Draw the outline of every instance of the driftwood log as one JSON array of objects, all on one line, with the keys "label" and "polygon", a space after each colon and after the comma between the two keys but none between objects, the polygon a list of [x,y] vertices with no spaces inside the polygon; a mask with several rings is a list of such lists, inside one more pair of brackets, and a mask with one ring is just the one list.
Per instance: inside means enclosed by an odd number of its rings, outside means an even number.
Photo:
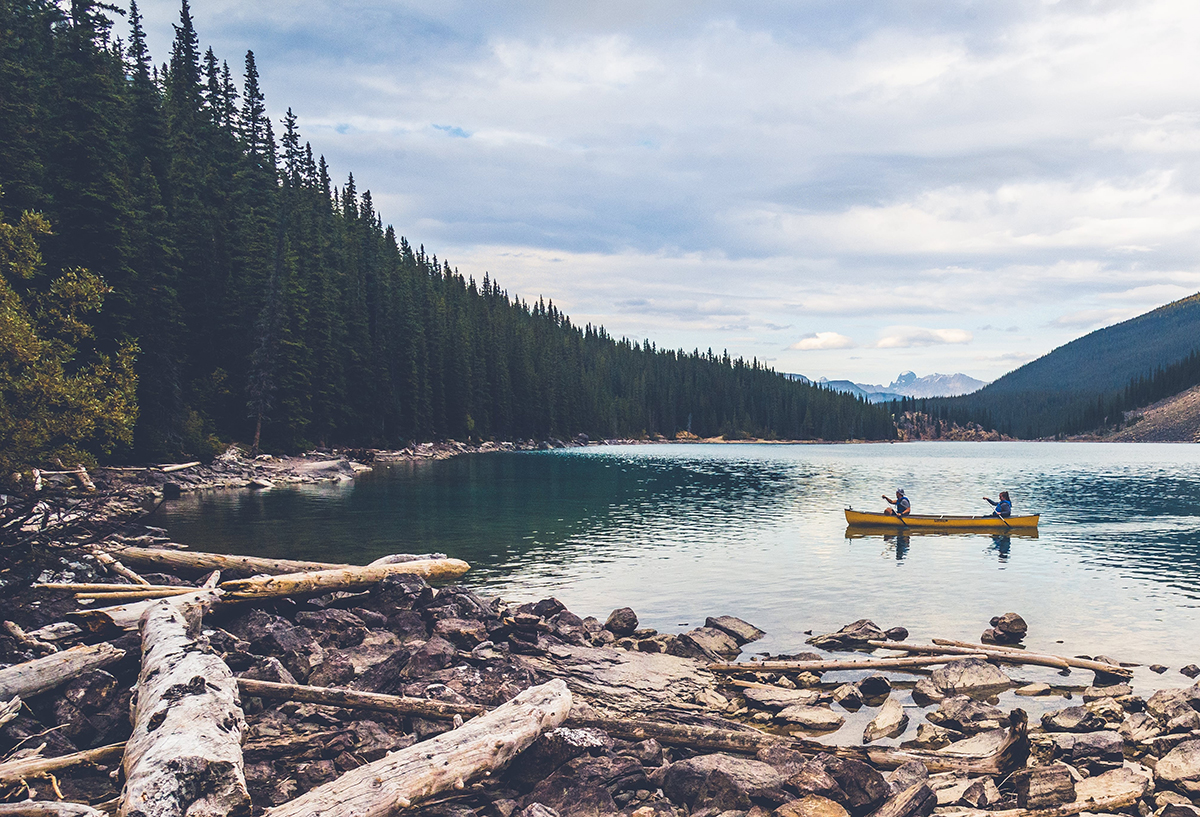
[{"label": "driftwood log", "polygon": [[266,812],[267,817],[332,817],[336,815],[354,815],[358,817],[384,817],[448,790],[464,788],[467,781],[499,770],[544,732],[560,725],[566,718],[571,706],[571,694],[562,680],[558,679],[529,689],[489,713],[475,718],[456,729],[399,751],[353,770],[328,783],[313,789],[296,799]]},{"label": "driftwood log", "polygon": [[114,552],[120,556],[122,560],[131,564],[161,568],[169,572],[190,571],[201,573],[217,570],[233,575],[282,574],[306,571],[318,571],[350,566],[330,563],[184,551],[156,548],[124,547]]},{"label": "driftwood log", "polygon": [[252,600],[353,590],[368,587],[391,575],[412,574],[428,579],[452,579],[469,571],[469,564],[461,560],[448,558],[410,561],[395,564],[366,566],[356,566],[311,572],[303,572],[222,582],[221,588],[229,600]]},{"label": "driftwood log", "polygon": [[127,567],[114,557],[106,552],[98,549],[93,549],[92,552],[95,558],[110,571],[115,574],[128,579],[138,585],[149,585],[149,582],[138,574]]},{"label": "driftwood log", "polygon": [[1029,755],[1028,718],[1023,709],[1013,709],[1009,715],[1010,724],[1007,735],[995,752],[987,755],[965,755],[939,751],[896,749],[879,749],[864,747],[861,751],[869,761],[882,768],[897,768],[907,762],[917,760],[925,764],[931,773],[951,771],[965,773],[970,776],[985,775],[994,776],[1003,775],[1024,765]]},{"label": "driftwood log", "polygon": [[[342,689],[277,683],[243,678],[237,680],[243,695],[295,701],[347,708],[372,710],[437,719],[470,718],[488,711],[485,707],[474,704],[463,704]],[[741,731],[709,727],[685,725],[648,720],[583,716],[572,713],[566,721],[575,727],[600,729],[618,737],[634,740],[653,738],[665,744],[720,751],[730,751],[753,754],[768,745],[794,742],[752,729]],[[829,747],[822,746],[815,751],[826,751]]]},{"label": "driftwood log", "polygon": [[38,776],[79,765],[90,764],[118,757],[124,752],[125,743],[120,743],[53,757],[38,757],[24,758],[0,763],[0,783],[6,784],[15,783],[27,778]]},{"label": "driftwood log", "polygon": [[[1042,655],[1041,658],[1052,658],[1063,662],[1066,667],[1089,670],[1098,673],[1130,678],[1133,674],[1131,669],[1114,664],[1082,658],[1059,656],[1048,656]],[[982,645],[952,640],[934,638],[933,641],[935,645],[977,649],[990,653],[996,653],[1006,655],[1023,655],[1027,657],[1032,655],[1019,648],[994,645]]]},{"label": "driftwood log", "polygon": [[6,668],[0,670],[0,699],[8,700],[15,696],[26,698],[54,688],[84,672],[113,664],[125,657],[125,651],[106,643],[93,645],[79,646]]},{"label": "driftwood log", "polygon": [[[80,610],[67,614],[71,622],[86,631],[95,633],[113,629],[134,630],[138,628],[143,617],[148,609],[160,601],[156,599],[147,599],[106,607],[87,610]],[[172,601],[188,604],[212,595],[213,591],[208,589],[194,589],[186,593],[171,597]],[[42,630],[30,634],[38,637]]]},{"label": "driftwood log", "polygon": [[142,662],[133,710],[134,729],[126,745],[123,762],[126,780],[118,808],[118,817],[181,817],[185,815],[221,815],[245,811],[250,803],[244,776],[241,744],[245,723],[235,679],[224,661],[196,637],[205,609],[214,602],[217,593],[208,590],[208,596],[180,601],[180,597],[157,601],[147,609],[142,622]]},{"label": "driftwood log", "polygon": [[867,641],[868,645],[880,648],[901,651],[909,653],[963,657],[978,657],[982,654],[990,661],[1020,665],[1037,665],[1069,670],[1070,666],[1065,659],[1057,656],[1045,655],[1013,651],[992,650],[985,647],[973,647],[942,645],[925,645],[902,642],[880,641]]},{"label": "driftwood log", "polygon": [[750,673],[763,671],[818,672],[869,669],[895,669],[916,668],[949,663],[964,657],[986,658],[980,651],[966,655],[895,658],[879,658],[855,660],[766,661],[754,661],[738,663],[716,663],[708,665],[709,671],[727,673]]},{"label": "driftwood log", "polygon": [[6,803],[0,804],[0,817],[107,817],[106,813],[88,805],[53,801],[27,801],[18,803]]}]

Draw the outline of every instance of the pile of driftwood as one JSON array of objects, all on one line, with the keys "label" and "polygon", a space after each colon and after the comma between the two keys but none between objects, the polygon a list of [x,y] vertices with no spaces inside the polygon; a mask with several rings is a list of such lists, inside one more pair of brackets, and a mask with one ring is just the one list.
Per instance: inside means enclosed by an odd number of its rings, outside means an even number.
[{"label": "pile of driftwood", "polygon": [[[451,583],[468,565],[442,557],[394,557],[366,566],[272,560],[127,546],[78,557],[73,577],[47,576],[29,588],[45,602],[4,611],[0,647],[12,664],[0,670],[0,734],[8,757],[0,764],[0,814],[234,815],[380,815],[401,813],[491,817],[710,815],[877,817],[988,812],[1003,817],[1061,817],[1088,811],[1200,817],[1191,800],[1200,790],[1200,685],[1141,698],[1126,684],[1131,669],[1104,659],[1036,654],[1009,643],[917,642],[863,620],[811,641],[823,652],[744,662],[731,661],[762,632],[734,617],[717,617],[684,634],[661,634],[640,627],[632,610],[618,609],[606,621],[576,616],[554,599],[511,607]],[[999,710],[992,696],[1012,688],[1034,703],[1080,694],[1083,704],[1047,710],[1032,729],[1024,709]],[[1089,687],[1017,683],[1004,670],[1023,666],[1094,675]],[[858,713],[873,715],[860,733],[843,738]],[[830,657],[837,650],[857,650],[851,659]]]}]

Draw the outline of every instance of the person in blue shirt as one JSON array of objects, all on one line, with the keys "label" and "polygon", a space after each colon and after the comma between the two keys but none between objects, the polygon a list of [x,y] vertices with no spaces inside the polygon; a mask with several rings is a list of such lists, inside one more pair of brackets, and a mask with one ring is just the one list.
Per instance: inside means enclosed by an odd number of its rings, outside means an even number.
[{"label": "person in blue shirt", "polygon": [[901,516],[901,517],[909,515],[911,508],[911,504],[903,489],[897,489],[895,501],[883,494],[882,498],[894,507],[887,508],[884,512],[886,515]]},{"label": "person in blue shirt", "polygon": [[1002,517],[1006,518],[1011,516],[1012,510],[1012,504],[1007,491],[1002,491],[999,495],[999,501],[994,501],[984,496],[985,500],[994,507],[992,516]]}]

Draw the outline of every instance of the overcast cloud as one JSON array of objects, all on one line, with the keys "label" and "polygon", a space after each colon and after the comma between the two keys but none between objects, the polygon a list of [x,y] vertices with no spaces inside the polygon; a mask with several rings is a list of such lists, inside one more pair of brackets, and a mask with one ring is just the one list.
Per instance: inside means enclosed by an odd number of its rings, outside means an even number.
[{"label": "overcast cloud", "polygon": [[[726,349],[804,375],[887,383],[902,370],[956,372],[989,380],[1091,329],[1200,291],[1200,4],[1178,0],[954,2],[630,3],[506,3],[195,0],[193,9],[200,38],[239,71],[246,48],[255,50],[270,113],[278,120],[291,105],[303,132],[342,180],[351,171],[396,230],[478,280],[487,271],[512,293],[551,298],[577,320],[670,347]],[[167,59],[177,3],[153,0],[142,5],[156,60]]]}]

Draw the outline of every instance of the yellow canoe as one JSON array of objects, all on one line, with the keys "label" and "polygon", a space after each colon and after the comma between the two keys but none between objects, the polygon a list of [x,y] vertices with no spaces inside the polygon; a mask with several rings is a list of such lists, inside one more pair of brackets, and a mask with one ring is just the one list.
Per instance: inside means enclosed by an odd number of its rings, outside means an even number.
[{"label": "yellow canoe", "polygon": [[984,530],[1036,529],[1041,515],[1014,516],[1002,519],[992,515],[981,516],[911,515],[904,517],[902,521],[897,517],[879,512],[862,512],[846,508],[845,513],[847,524],[857,526],[879,526],[893,528],[915,528],[940,530],[963,529]]}]

